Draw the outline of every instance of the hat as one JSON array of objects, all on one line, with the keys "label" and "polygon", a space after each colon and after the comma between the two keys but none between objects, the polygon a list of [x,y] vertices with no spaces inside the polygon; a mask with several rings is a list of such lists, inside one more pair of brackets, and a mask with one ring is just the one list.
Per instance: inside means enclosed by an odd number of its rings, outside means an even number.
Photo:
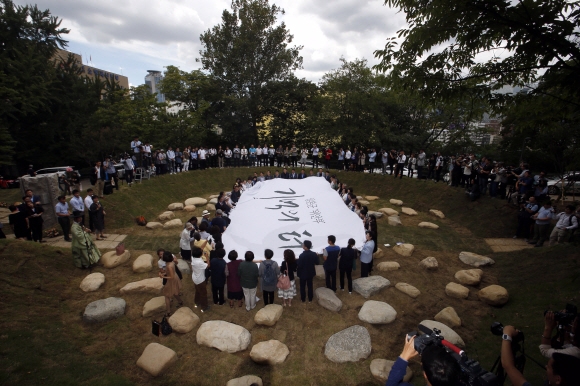
[{"label": "hat", "polygon": [[211,213],[207,210],[205,210],[202,212],[202,216],[205,216],[210,214]]},{"label": "hat", "polygon": [[216,209],[216,214],[222,215],[223,213],[224,212],[220,209],[218,209],[217,211]]},{"label": "hat", "polygon": [[303,244],[306,248],[311,249],[312,247],[312,242],[309,240],[305,240],[303,243]]}]

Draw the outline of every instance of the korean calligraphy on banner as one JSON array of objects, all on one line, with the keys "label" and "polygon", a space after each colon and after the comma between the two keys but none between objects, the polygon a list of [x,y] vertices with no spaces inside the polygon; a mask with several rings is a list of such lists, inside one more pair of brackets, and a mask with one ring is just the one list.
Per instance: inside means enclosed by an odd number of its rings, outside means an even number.
[{"label": "korean calligraphy on banner", "polygon": [[364,243],[364,228],[358,216],[347,208],[339,195],[330,186],[324,178],[310,177],[302,180],[275,179],[257,183],[254,187],[243,193],[236,207],[230,214],[231,223],[223,235],[222,239],[227,252],[235,249],[241,256],[248,250],[253,251],[257,259],[262,259],[264,249],[268,248],[274,250],[274,260],[281,264],[284,249],[293,249],[297,256],[302,252],[302,244],[304,240],[312,240],[314,252],[320,253],[327,245],[327,235],[333,235],[337,238],[336,245],[346,247],[349,238],[354,238],[358,247]]}]

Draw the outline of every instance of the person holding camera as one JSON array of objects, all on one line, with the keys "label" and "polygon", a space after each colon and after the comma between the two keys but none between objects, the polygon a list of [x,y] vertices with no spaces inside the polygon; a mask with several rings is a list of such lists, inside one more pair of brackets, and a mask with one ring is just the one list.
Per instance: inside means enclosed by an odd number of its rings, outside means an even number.
[{"label": "person holding camera", "polygon": [[[579,339],[578,337],[580,321],[580,316],[573,317],[573,314],[564,313],[565,316],[571,315],[573,318],[569,324],[571,318],[567,320],[563,320],[556,318],[555,314],[562,315],[563,313],[556,313],[549,311],[545,313],[545,326],[541,338],[541,343],[539,347],[540,351],[544,357],[551,358],[554,353],[559,353],[573,356],[580,359],[580,349],[578,346]],[[557,325],[559,334],[552,338],[552,334]]]}]

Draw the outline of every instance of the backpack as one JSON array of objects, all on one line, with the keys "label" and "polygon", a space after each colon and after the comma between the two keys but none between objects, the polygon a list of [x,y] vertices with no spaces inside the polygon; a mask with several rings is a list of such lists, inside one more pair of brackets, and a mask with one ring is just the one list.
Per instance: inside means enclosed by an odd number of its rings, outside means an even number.
[{"label": "backpack", "polygon": [[164,335],[168,335],[172,333],[172,328],[168,322],[166,317],[163,317],[162,321],[161,322],[161,333]]},{"label": "backpack", "polygon": [[267,287],[276,286],[277,284],[277,279],[274,268],[273,267],[273,263],[268,264],[264,262],[265,268],[264,274],[262,280],[262,285]]}]

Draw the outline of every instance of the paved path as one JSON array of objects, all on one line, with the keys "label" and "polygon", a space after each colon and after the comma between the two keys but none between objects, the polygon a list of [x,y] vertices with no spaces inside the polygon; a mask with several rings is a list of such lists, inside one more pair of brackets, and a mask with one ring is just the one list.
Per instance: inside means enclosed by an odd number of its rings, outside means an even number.
[{"label": "paved path", "polygon": [[503,238],[491,238],[489,239],[485,239],[485,241],[491,248],[495,252],[511,252],[531,248],[534,246],[529,244],[523,239]]}]

